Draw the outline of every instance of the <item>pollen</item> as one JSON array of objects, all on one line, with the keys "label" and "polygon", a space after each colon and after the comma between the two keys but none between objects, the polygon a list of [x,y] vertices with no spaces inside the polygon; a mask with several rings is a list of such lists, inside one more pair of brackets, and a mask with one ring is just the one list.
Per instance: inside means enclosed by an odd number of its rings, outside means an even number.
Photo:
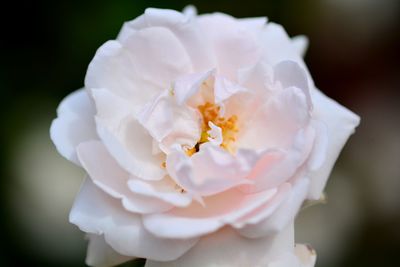
[{"label": "pollen", "polygon": [[203,143],[208,142],[209,135],[208,133],[211,129],[208,122],[211,122],[215,125],[221,128],[222,132],[222,138],[223,140],[220,146],[229,152],[233,154],[235,151],[234,147],[234,143],[236,140],[238,131],[239,131],[237,124],[239,118],[235,115],[233,115],[228,118],[222,117],[219,115],[221,107],[217,105],[212,103],[207,102],[203,105],[199,105],[198,108],[199,111],[202,116],[202,132],[199,140],[195,147],[188,149],[185,153],[190,156],[199,151],[199,146]]}]

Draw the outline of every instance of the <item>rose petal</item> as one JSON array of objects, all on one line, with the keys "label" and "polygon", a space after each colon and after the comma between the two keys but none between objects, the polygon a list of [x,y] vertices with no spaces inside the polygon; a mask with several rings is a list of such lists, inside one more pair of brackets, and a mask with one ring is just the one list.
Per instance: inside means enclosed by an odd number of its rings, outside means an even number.
[{"label": "rose petal", "polygon": [[247,92],[248,90],[240,85],[229,80],[221,76],[216,76],[215,78],[214,87],[215,103],[219,104],[230,98],[233,95],[244,92]]},{"label": "rose petal", "polygon": [[301,89],[306,97],[308,107],[307,111],[310,111],[312,109],[312,105],[310,93],[308,84],[308,80],[306,71],[302,68],[301,68],[299,64],[294,61],[282,61],[274,66],[274,81],[281,84],[283,88],[288,88],[293,87]]},{"label": "rose petal", "polygon": [[[210,71],[185,75],[179,78],[174,82],[173,91],[178,104],[181,105],[187,102],[191,98],[195,95],[201,94],[201,88],[203,84],[206,80],[210,79],[214,76],[215,70],[208,70]],[[196,100],[196,102],[207,102],[204,98],[203,101]]]},{"label": "rose petal", "polygon": [[238,70],[238,83],[243,86],[250,89],[250,91],[255,91],[259,93],[264,97],[267,96],[268,92],[273,85],[273,81],[274,71],[272,66],[261,60],[254,65],[246,68],[242,68]]},{"label": "rose petal", "polygon": [[247,225],[255,225],[272,215],[286,200],[292,190],[292,186],[288,183],[284,183],[278,187],[275,195],[265,203],[243,216],[231,225],[235,228],[240,229]]},{"label": "rose petal", "polygon": [[211,45],[206,41],[205,41],[203,29],[199,26],[195,17],[183,14],[174,10],[150,8],[147,8],[143,15],[129,22],[125,23],[118,37],[121,42],[125,42],[136,30],[147,29],[153,27],[161,27],[169,30],[181,44],[184,48],[191,60],[192,65],[195,72],[208,70],[216,66],[216,60]]},{"label": "rose petal", "polygon": [[208,141],[212,143],[215,146],[220,146],[222,143],[223,142],[222,129],[210,121],[209,120],[208,126],[209,124],[210,129],[207,133],[209,137],[208,136]]},{"label": "rose petal", "polygon": [[250,239],[242,237],[230,228],[226,227],[215,233],[202,238],[197,245],[180,258],[172,262],[167,262],[163,263],[149,260],[146,263],[145,267],[199,267],[231,267],[254,266],[265,266],[274,259],[278,255],[288,252],[293,252],[294,240],[293,226],[289,226],[278,235],[274,235],[258,239]]},{"label": "rose petal", "polygon": [[339,154],[350,135],[354,132],[354,130],[358,125],[361,119],[357,115],[326,96],[316,89],[312,91],[312,97],[314,101],[314,112],[313,117],[317,120],[321,121],[327,126],[328,141],[326,159],[320,168],[311,174],[311,183],[308,198],[315,200],[320,199],[321,195],[334,164]]},{"label": "rose petal", "polygon": [[144,80],[141,74],[140,64],[139,60],[135,58],[130,50],[124,47],[118,41],[108,41],[99,48],[88,67],[85,79],[85,84],[86,88],[91,89],[105,88],[120,97],[127,100],[135,111],[141,108],[140,107],[163,89],[157,84]]},{"label": "rose petal", "polygon": [[182,12],[187,18],[193,18],[197,16],[198,14],[196,7],[192,5],[189,5],[185,7]]},{"label": "rose petal", "polygon": [[276,152],[272,150],[271,152],[264,154],[267,158],[267,162],[264,162],[262,158],[256,165],[249,177],[254,183],[251,185],[242,186],[245,192],[256,192],[278,186],[285,182],[286,182],[293,178],[296,173],[299,172],[302,166],[308,158],[312,150],[315,138],[315,130],[311,126],[297,133],[292,145],[289,149]]},{"label": "rose petal", "polygon": [[96,121],[98,134],[112,156],[116,159],[120,166],[132,174],[143,179],[150,180],[159,180],[164,177],[165,171],[162,167],[162,162],[165,160],[161,154],[155,155],[152,153],[153,149],[153,139],[136,119],[133,108],[129,102],[113,94],[109,91],[104,89],[91,90],[95,101],[97,110]]},{"label": "rose petal", "polygon": [[213,195],[243,184],[247,184],[251,183],[249,180],[245,179],[255,162],[257,155],[249,151],[241,151],[234,156],[220,147],[213,145],[210,141],[201,145],[200,150],[189,158],[182,149],[177,149],[167,156],[167,168],[168,172],[177,184],[190,193],[194,195],[205,196]]},{"label": "rose petal", "polygon": [[204,198],[204,205],[194,202],[189,206],[185,208],[174,209],[165,213],[144,215],[143,219],[144,225],[153,234],[162,238],[189,238],[208,234],[217,230],[226,225],[235,223],[241,218],[259,207],[274,197],[278,190],[273,189],[254,194],[245,194],[233,189],[211,197]]},{"label": "rose petal", "polygon": [[144,229],[139,215],[127,212],[123,209],[118,201],[108,196],[94,185],[90,179],[86,179],[75,201],[70,214],[70,222],[77,225],[81,230],[85,232],[99,235],[103,234],[106,242],[119,254],[135,257],[147,258],[151,260],[164,261],[174,260],[182,255],[197,243],[197,239],[187,239],[183,240],[158,238],[150,234]]},{"label": "rose petal", "polygon": [[161,150],[168,154],[170,151],[171,146],[175,145],[192,147],[196,144],[200,137],[201,132],[200,119],[197,112],[193,108],[178,105],[173,96],[170,95],[168,91],[161,94],[152,102],[145,106],[143,110],[137,116],[138,120],[149,133],[160,145]]},{"label": "rose petal", "polygon": [[129,179],[128,184],[129,189],[134,193],[159,199],[167,203],[169,203],[177,207],[186,207],[192,202],[192,198],[189,194],[185,193],[181,193],[180,190],[177,190],[176,185],[170,178],[166,177],[159,181],[147,181],[145,182],[138,179]]},{"label": "rose petal", "polygon": [[301,57],[304,57],[306,53],[307,49],[309,45],[309,41],[306,35],[299,35],[291,38],[292,44],[294,47],[294,48]]},{"label": "rose petal", "polygon": [[82,143],[78,146],[77,151],[79,159],[85,169],[95,184],[105,192],[115,198],[120,199],[124,208],[129,211],[137,213],[149,213],[165,211],[170,209],[173,207],[157,198],[149,197],[134,193],[128,190],[128,180],[130,179],[130,175],[120,167],[108,152],[103,144],[99,141],[90,141],[88,142]]},{"label": "rose petal", "polygon": [[314,142],[313,148],[310,154],[310,156],[307,162],[308,169],[312,171],[314,171],[320,168],[325,161],[326,159],[327,152],[329,140],[328,137],[328,130],[327,126],[324,122],[315,120],[311,120],[313,121],[311,123],[316,132]]},{"label": "rose petal", "polygon": [[252,35],[256,37],[260,35],[262,31],[265,27],[267,23],[268,19],[267,17],[249,17],[247,18],[241,18],[237,19],[237,20],[241,26],[243,26],[246,30],[248,32],[252,33]]},{"label": "rose petal", "polygon": [[135,259],[135,257],[131,257],[122,255],[118,253],[107,244],[102,235],[90,234],[88,235],[89,243],[86,258],[86,264],[90,266],[100,267],[104,267],[113,266]]},{"label": "rose petal", "polygon": [[269,99],[265,104],[254,113],[250,120],[245,122],[243,128],[239,129],[239,134],[237,142],[237,147],[261,150],[261,149],[282,148],[289,147],[299,130],[307,125],[310,119],[309,108],[307,102],[307,98],[302,89],[291,87],[281,90],[277,90]]},{"label": "rose petal", "polygon": [[261,36],[260,36],[262,44],[262,59],[272,66],[277,64],[282,61],[289,60],[293,61],[297,63],[303,68],[307,70],[306,66],[300,54],[298,49],[294,46],[292,41],[289,37],[285,30],[281,25],[274,23],[269,22],[265,28]]},{"label": "rose petal", "polygon": [[92,101],[87,93],[83,88],[72,93],[66,97],[64,99],[60,104],[57,110],[58,117],[52,121],[50,132],[50,136],[58,151],[64,157],[78,165],[80,164],[76,155],[76,146],[80,143],[89,140],[97,140],[98,138],[95,129],[94,118],[95,110]]},{"label": "rose petal", "polygon": [[268,216],[258,216],[256,220],[253,220],[251,224],[247,224],[247,225],[237,230],[240,234],[246,237],[251,238],[259,238],[263,237],[280,232],[289,224],[293,221],[306,197],[309,185],[309,180],[306,178],[302,178],[297,181],[292,187],[288,197],[287,196],[285,200],[278,208],[274,213]]},{"label": "rose petal", "polygon": [[218,73],[233,81],[237,81],[237,73],[238,69],[255,64],[259,57],[259,50],[258,43],[255,36],[245,28],[248,25],[242,24],[232,17],[225,14],[217,13],[212,14],[202,15],[198,17],[198,21],[204,32],[204,43],[211,43],[217,59],[217,67]]}]

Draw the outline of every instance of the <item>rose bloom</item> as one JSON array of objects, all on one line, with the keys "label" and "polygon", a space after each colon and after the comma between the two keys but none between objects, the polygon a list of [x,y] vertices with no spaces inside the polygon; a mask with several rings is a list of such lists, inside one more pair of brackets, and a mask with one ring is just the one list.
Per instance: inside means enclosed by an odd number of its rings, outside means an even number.
[{"label": "rose bloom", "polygon": [[302,58],[307,44],[305,37],[290,39],[280,24],[266,23],[266,18],[238,19],[219,13],[197,16],[194,8],[189,7],[182,13],[173,10],[147,9],[143,15],[124,24],[116,40],[108,41],[99,48],[88,68],[84,88],[73,93],[64,99],[58,109],[58,117],[51,126],[51,137],[61,155],[85,169],[88,175],[77,197],[70,214],[70,221],[88,234],[89,244],[86,263],[95,266],[115,265],[138,257],[147,259],[146,267],[174,266],[178,267],[245,266],[257,267],[314,266],[315,253],[307,247],[294,244],[293,220],[305,199],[319,199],[333,165],[344,144],[359,122],[358,116],[322,94],[315,86]]}]

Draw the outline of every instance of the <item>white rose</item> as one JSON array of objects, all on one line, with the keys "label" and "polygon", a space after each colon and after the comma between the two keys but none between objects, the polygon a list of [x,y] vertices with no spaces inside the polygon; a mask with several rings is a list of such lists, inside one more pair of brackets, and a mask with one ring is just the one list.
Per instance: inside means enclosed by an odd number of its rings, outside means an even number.
[{"label": "white rose", "polygon": [[265,18],[238,19],[219,13],[197,16],[192,7],[181,13],[171,10],[147,9],[145,14],[125,24],[116,40],[109,41],[99,48],[87,71],[84,88],[63,99],[51,128],[51,137],[60,153],[86,170],[88,174],[70,214],[70,221],[89,234],[88,264],[98,266],[114,265],[136,257],[148,258],[146,266],[189,266],[193,267],[216,266],[276,266],[276,255],[295,255],[292,225],[295,216],[304,200],[319,198],[334,163],[345,142],[359,122],[359,117],[322,94],[315,87],[301,56],[307,43],[303,36],[291,40],[280,25],[266,22]]}]

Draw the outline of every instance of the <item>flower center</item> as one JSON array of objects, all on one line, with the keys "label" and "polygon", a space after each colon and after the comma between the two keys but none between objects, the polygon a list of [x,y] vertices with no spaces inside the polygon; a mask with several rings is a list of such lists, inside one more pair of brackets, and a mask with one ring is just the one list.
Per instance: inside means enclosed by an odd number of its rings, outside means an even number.
[{"label": "flower center", "polygon": [[222,142],[220,146],[229,152],[233,154],[234,150],[233,144],[236,140],[236,137],[239,130],[237,126],[237,121],[238,119],[236,115],[233,115],[228,118],[218,116],[221,107],[217,105],[212,103],[207,102],[203,105],[199,105],[198,108],[202,116],[202,130],[200,139],[197,143],[193,148],[187,150],[186,153],[190,156],[199,151],[199,147],[201,144],[209,141],[209,135],[208,133],[211,129],[208,122],[211,122],[215,125],[221,128],[222,134]]}]

